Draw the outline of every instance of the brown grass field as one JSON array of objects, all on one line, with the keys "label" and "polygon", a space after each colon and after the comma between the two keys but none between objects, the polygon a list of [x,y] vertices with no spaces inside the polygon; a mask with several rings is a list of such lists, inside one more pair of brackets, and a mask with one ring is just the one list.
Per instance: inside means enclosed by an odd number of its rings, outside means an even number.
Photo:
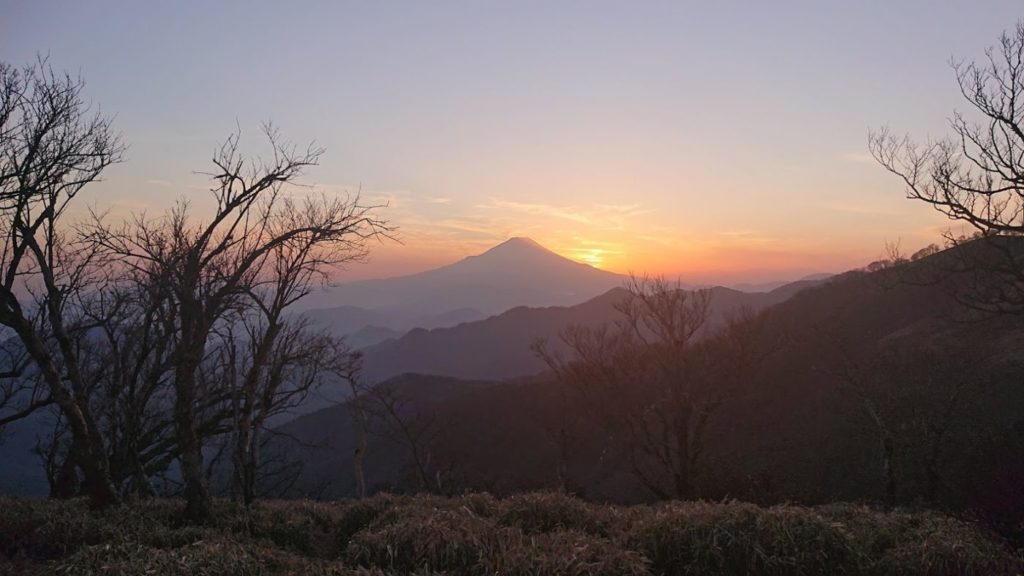
[{"label": "brown grass field", "polygon": [[246,509],[226,501],[218,502],[214,522],[197,526],[181,522],[182,502],[167,499],[139,502],[103,512],[91,512],[84,501],[37,501],[0,498],[0,574],[50,575],[277,574],[448,575],[729,575],[876,574],[981,575],[1021,573],[1020,556],[996,536],[978,525],[927,511],[898,510],[885,512],[854,505],[760,507],[740,502],[694,502],[624,507],[592,504],[556,493],[531,493],[499,500],[485,493],[454,497],[380,495],[357,502],[267,501]]}]

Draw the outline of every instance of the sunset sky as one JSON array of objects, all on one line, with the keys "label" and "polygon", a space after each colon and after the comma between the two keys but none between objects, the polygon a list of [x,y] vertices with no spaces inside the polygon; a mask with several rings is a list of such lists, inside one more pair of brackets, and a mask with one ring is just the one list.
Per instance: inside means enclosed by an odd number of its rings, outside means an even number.
[{"label": "sunset sky", "polygon": [[782,279],[819,271],[837,271],[866,264],[897,239],[910,251],[936,240],[948,223],[922,205],[904,199],[901,186],[866,155],[867,131],[882,126],[924,137],[941,135],[954,108],[963,108],[949,65],[950,57],[975,59],[1024,13],[1020,1],[597,2],[64,2],[0,0],[0,58],[18,65],[46,53],[55,67],[81,73],[87,82],[87,97],[112,116],[129,146],[126,162],[113,168],[82,200],[117,215],[143,209],[156,213],[184,195],[200,210],[209,204],[202,175],[217,144],[239,125],[252,151],[260,151],[259,124],[270,119],[295,143],[317,140],[328,152],[304,180],[329,193],[362,192],[364,200],[390,204],[383,214],[399,227],[401,242],[375,246],[370,262],[345,272],[343,278],[386,276],[418,271],[474,254],[511,236],[528,236],[570,258],[611,270],[677,274],[688,280],[733,282]]}]

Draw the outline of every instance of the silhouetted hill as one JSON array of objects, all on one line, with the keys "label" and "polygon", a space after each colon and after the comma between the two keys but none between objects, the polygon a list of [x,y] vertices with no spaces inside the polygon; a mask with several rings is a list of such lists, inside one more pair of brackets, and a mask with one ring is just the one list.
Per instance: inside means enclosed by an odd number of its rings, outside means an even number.
[{"label": "silhouetted hill", "polygon": [[404,333],[399,331],[384,327],[371,325],[367,325],[353,332],[345,334],[347,344],[354,350],[362,349],[382,342],[400,337]]},{"label": "silhouetted hill", "polygon": [[[302,480],[298,485],[299,491],[311,496],[337,496],[351,493],[355,483],[351,475],[353,455],[355,451],[355,423],[347,404],[337,404],[300,417],[278,428],[284,435],[282,445],[290,458],[302,462]],[[414,374],[403,374],[379,385],[392,391],[403,399],[402,417],[411,418],[414,412],[432,416],[443,409],[461,395],[498,384],[490,381],[469,381],[452,378]],[[368,488],[383,489],[394,486],[406,463],[401,447],[375,433],[371,437],[367,453],[374,455],[365,462],[365,475]],[[288,442],[294,438],[299,442]]]},{"label": "silhouetted hill", "polygon": [[791,280],[786,280],[767,282],[752,282],[729,285],[730,288],[744,292],[769,292],[778,288],[791,284],[808,281],[823,281],[834,275],[831,273],[816,273],[807,275],[795,281]]},{"label": "silhouetted hill", "polygon": [[[616,288],[586,302],[574,306],[537,308],[517,307],[494,317],[453,327],[430,330],[416,329],[395,340],[387,341],[365,349],[365,374],[372,381],[381,381],[402,373],[421,373],[472,379],[504,379],[530,375],[546,369],[544,363],[531,352],[531,343],[543,338],[557,348],[561,346],[558,334],[569,324],[598,325],[615,321],[618,317],[615,306],[626,294],[623,288]],[[747,293],[720,287],[712,288],[710,327],[716,326],[729,313],[744,307],[756,311],[785,300],[800,290],[817,283],[811,280],[785,286],[768,293]]]},{"label": "silhouetted hill", "polygon": [[413,328],[424,328],[429,329],[452,326],[462,323],[484,319],[488,316],[474,308],[460,308],[439,313],[419,315],[412,315],[392,310],[370,310],[356,306],[347,305],[334,308],[312,310],[302,314],[313,327],[326,329],[338,335],[347,337],[349,344],[357,349],[376,344],[382,341],[399,337]]}]

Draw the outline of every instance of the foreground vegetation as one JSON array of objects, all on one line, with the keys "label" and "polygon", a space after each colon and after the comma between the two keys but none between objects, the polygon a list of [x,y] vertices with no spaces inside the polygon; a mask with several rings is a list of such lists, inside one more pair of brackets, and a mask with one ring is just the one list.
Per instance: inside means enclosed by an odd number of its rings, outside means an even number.
[{"label": "foreground vegetation", "polygon": [[454,498],[380,495],[364,500],[323,503],[303,501],[260,502],[248,509],[225,502],[216,502],[214,520],[201,526],[184,522],[184,503],[174,500],[149,500],[100,512],[90,511],[85,501],[39,501],[0,499],[0,574],[205,574],[385,574],[518,575],[560,574],[631,575],[654,574],[1017,574],[1021,568],[1020,558],[999,539],[978,526],[929,511],[878,511],[854,505],[760,507],[738,502],[696,502],[628,507],[595,505],[555,493],[534,493],[499,500],[483,493]]}]

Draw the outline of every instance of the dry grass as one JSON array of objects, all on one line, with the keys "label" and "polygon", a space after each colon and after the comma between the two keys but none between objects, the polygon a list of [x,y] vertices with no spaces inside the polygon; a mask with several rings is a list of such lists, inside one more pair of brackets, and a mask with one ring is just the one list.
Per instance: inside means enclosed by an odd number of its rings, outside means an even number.
[{"label": "dry grass", "polygon": [[201,527],[181,522],[181,503],[170,499],[141,502],[100,513],[89,511],[84,503],[0,499],[0,574],[137,575],[149,574],[370,575],[634,575],[737,574],[762,575],[839,574],[1019,574],[1021,559],[1000,540],[978,526],[929,511],[879,511],[852,505],[759,507],[737,502],[712,503],[696,502],[634,507],[601,506],[553,493],[534,493],[501,500],[481,494],[452,498],[379,495],[362,501],[318,502],[265,502],[248,509],[219,501],[214,522]]}]

